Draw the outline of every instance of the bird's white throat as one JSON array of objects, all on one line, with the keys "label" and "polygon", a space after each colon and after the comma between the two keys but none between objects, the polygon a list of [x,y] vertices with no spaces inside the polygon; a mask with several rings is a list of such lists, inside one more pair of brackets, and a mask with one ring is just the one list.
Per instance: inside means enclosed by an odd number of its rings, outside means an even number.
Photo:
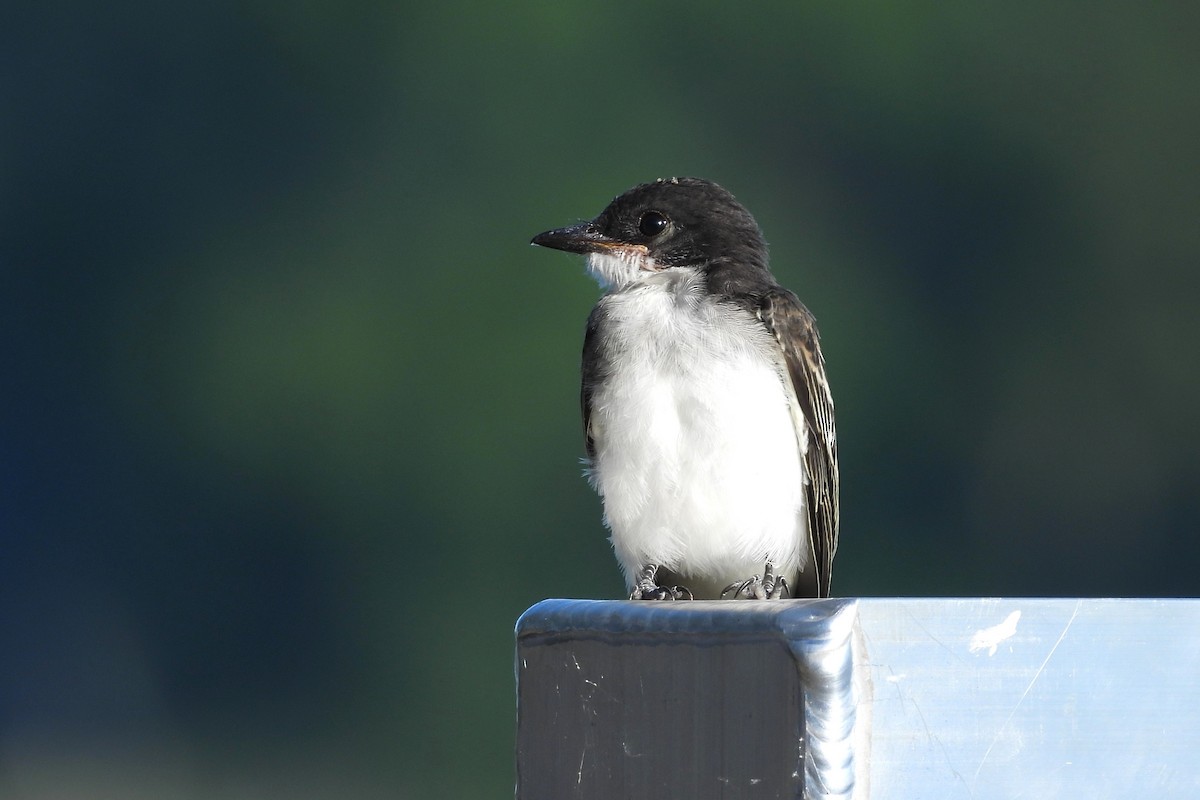
[{"label": "bird's white throat", "polygon": [[657,271],[659,267],[647,253],[632,249],[615,249],[611,251],[589,253],[586,258],[586,269],[602,288],[617,290],[624,288],[644,277]]}]

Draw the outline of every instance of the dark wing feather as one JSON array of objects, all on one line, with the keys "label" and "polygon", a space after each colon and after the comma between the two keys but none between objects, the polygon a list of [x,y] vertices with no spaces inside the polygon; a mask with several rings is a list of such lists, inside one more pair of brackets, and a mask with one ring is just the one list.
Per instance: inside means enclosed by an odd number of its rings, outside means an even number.
[{"label": "dark wing feather", "polygon": [[592,396],[603,371],[601,351],[601,336],[599,332],[599,304],[590,314],[587,324],[582,357],[581,380],[581,408],[587,456],[590,462],[594,457],[594,441],[591,429]]},{"label": "dark wing feather", "polygon": [[808,446],[806,454],[808,530],[814,555],[818,596],[829,597],[831,573],[839,535],[839,476],[833,401],[827,379],[814,317],[793,294],[782,288],[775,288],[758,297],[756,314],[775,338],[781,347],[800,410],[809,428]]}]

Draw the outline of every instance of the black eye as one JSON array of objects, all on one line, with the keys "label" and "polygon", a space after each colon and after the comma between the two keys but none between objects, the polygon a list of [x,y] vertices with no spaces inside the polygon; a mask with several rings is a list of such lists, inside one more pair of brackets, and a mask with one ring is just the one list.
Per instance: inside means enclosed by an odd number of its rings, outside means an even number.
[{"label": "black eye", "polygon": [[659,235],[668,227],[670,223],[667,217],[661,213],[656,211],[648,211],[641,216],[638,225],[639,232],[646,237],[653,237]]}]

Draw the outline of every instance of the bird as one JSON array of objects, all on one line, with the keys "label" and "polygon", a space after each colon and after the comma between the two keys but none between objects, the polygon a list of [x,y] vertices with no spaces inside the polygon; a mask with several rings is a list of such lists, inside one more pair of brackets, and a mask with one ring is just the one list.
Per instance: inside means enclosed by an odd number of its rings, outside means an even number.
[{"label": "bird", "polygon": [[603,291],[587,320],[581,366],[581,406],[586,447],[585,474],[602,500],[604,521],[631,600],[827,598],[839,533],[839,475],[833,401],[814,317],[794,294],[780,285],[770,270],[767,243],[753,215],[724,187],[702,178],[676,177],[640,184],[615,197],[595,219],[537,234],[530,244],[585,256],[586,269]]}]

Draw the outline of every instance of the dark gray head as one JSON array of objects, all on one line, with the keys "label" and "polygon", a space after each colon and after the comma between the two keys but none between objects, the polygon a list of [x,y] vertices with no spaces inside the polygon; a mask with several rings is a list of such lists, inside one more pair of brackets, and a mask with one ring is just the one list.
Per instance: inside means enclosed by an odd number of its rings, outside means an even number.
[{"label": "dark gray head", "polygon": [[620,287],[637,279],[644,272],[655,272],[674,267],[691,267],[709,273],[730,268],[769,275],[767,245],[755,220],[732,194],[714,182],[696,178],[672,178],[639,185],[616,197],[593,221],[541,233],[532,239],[533,244],[588,255],[588,267],[602,283]]}]

